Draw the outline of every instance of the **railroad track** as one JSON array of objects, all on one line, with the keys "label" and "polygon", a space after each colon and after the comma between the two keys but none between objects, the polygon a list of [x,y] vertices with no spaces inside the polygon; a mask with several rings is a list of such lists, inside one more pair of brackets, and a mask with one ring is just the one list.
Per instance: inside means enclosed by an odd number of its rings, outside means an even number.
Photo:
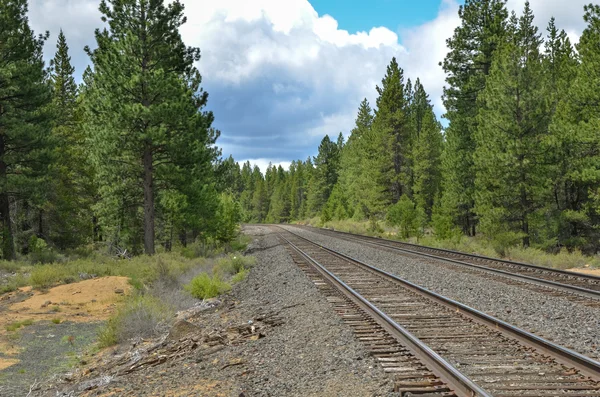
[{"label": "railroad track", "polygon": [[497,280],[513,285],[524,285],[530,289],[550,295],[563,297],[571,301],[593,307],[600,307],[600,277],[576,273],[505,260],[418,245],[414,244],[380,238],[324,229],[308,227],[302,227],[308,230],[327,235],[344,240],[372,246],[376,248],[394,252],[414,255],[439,260],[450,265],[479,273],[486,273],[492,276]]},{"label": "railroad track", "polygon": [[600,396],[600,363],[589,358],[510,325],[504,322],[335,251],[331,250],[281,228],[280,235],[295,261],[325,294],[343,320],[351,326],[359,339],[382,365],[385,371],[396,376],[394,388],[402,393],[423,394],[433,396],[564,396],[577,397]]}]

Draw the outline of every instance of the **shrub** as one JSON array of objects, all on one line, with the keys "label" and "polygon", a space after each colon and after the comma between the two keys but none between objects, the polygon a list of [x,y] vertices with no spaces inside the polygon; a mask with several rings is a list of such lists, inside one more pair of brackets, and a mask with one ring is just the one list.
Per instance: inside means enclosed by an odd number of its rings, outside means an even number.
[{"label": "shrub", "polygon": [[174,312],[171,308],[163,303],[157,298],[147,295],[137,295],[128,300],[107,323],[105,327],[99,332],[99,343],[101,347],[106,347],[138,337],[143,338],[154,336],[160,334],[166,327],[173,316]]},{"label": "shrub", "polygon": [[390,225],[399,226],[401,238],[408,238],[418,233],[421,222],[421,215],[415,207],[415,205],[411,199],[407,196],[403,195],[398,202],[389,208],[387,215],[387,221]]},{"label": "shrub", "polygon": [[244,280],[249,272],[249,270],[242,268],[239,272],[232,277],[232,283],[238,283]]},{"label": "shrub", "polygon": [[206,273],[202,273],[193,279],[192,278],[191,282],[184,287],[193,297],[200,299],[206,299],[215,297],[230,290],[231,286],[227,283],[222,281],[221,280],[218,274],[216,274],[211,277]]},{"label": "shrub", "polygon": [[250,268],[256,264],[256,258],[251,256],[245,256],[238,254],[232,254],[219,260],[215,268],[215,272],[223,272],[230,275],[234,275],[238,273],[243,269],[247,269]]},{"label": "shrub", "polygon": [[28,256],[31,263],[41,263],[43,264],[56,262],[58,258],[58,254],[48,246],[46,242],[34,235],[30,237],[29,244],[29,248],[30,252]]},{"label": "shrub", "polygon": [[14,322],[9,324],[5,326],[5,329],[10,332],[13,332],[22,327],[25,327],[33,324],[34,321],[32,319],[28,319],[20,322]]},{"label": "shrub", "polygon": [[48,288],[61,282],[64,278],[69,276],[69,272],[68,269],[61,265],[53,265],[48,264],[44,265],[35,266],[31,272],[30,279],[31,284],[35,288]]}]

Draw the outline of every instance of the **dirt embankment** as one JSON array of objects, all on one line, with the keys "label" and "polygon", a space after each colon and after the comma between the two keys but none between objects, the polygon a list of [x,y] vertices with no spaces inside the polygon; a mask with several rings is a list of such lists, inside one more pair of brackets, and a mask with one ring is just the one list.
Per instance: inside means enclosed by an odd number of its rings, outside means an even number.
[{"label": "dirt embankment", "polygon": [[77,362],[78,355],[96,339],[97,332],[104,322],[115,310],[118,304],[132,289],[126,277],[103,277],[55,287],[45,291],[36,291],[28,287],[0,296],[0,396],[15,396],[28,394],[29,386],[59,372],[63,372]]}]

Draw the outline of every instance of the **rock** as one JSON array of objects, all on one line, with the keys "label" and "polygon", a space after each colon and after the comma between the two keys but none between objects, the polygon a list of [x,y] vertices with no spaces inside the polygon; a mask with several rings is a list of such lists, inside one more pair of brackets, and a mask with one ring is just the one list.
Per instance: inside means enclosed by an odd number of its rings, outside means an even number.
[{"label": "rock", "polygon": [[177,320],[169,332],[168,339],[172,341],[181,339],[186,336],[191,335],[189,334],[200,332],[200,328],[197,326],[185,320]]},{"label": "rock", "polygon": [[124,295],[125,291],[122,289],[118,289],[120,288],[114,290],[115,294],[117,294]]},{"label": "rock", "polygon": [[45,301],[44,304],[41,305],[41,308],[45,308],[51,304],[52,302],[48,300],[49,301]]}]

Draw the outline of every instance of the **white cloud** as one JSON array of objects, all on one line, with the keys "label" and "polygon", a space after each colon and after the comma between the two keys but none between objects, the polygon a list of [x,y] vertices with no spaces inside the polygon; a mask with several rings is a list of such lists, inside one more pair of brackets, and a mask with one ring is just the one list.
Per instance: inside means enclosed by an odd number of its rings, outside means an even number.
[{"label": "white cloud", "polygon": [[263,159],[252,159],[237,161],[241,168],[245,162],[249,161],[253,169],[256,164],[264,175],[269,165],[273,165],[276,167],[282,166],[281,167],[286,170],[290,168],[291,162],[289,161],[274,162],[269,159],[261,158]]}]

